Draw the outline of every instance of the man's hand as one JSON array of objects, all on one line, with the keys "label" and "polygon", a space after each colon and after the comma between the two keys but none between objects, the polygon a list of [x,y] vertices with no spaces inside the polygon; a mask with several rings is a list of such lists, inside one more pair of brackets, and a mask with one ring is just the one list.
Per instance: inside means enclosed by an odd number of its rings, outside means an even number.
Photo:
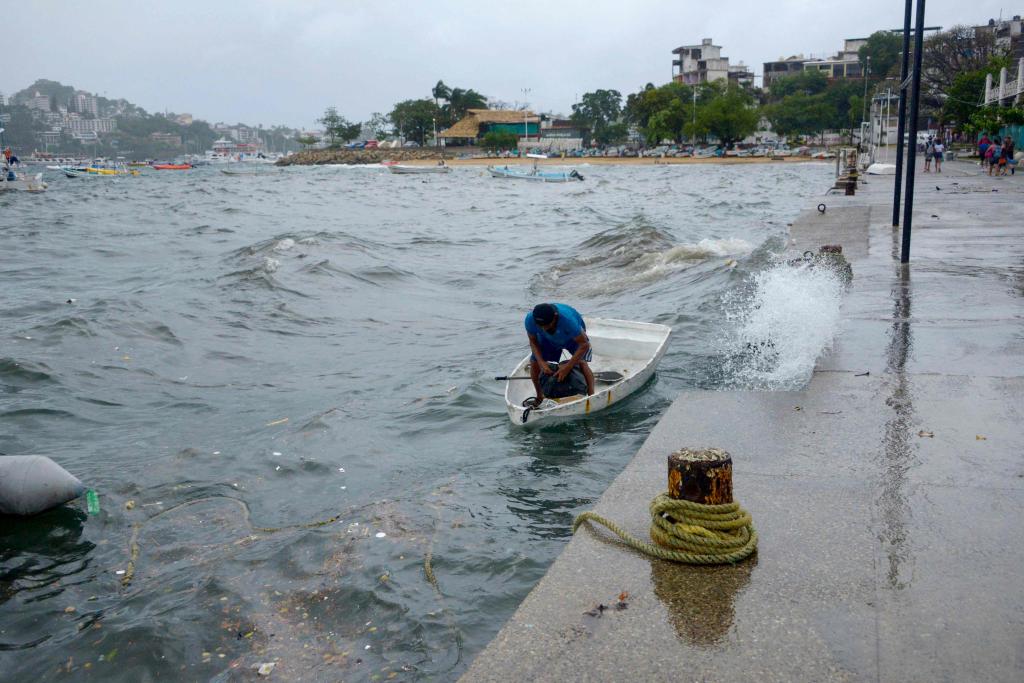
[{"label": "man's hand", "polygon": [[536,363],[542,375],[550,375],[556,373],[550,367],[546,361],[541,361],[543,362]]},{"label": "man's hand", "polygon": [[555,373],[557,381],[561,383],[565,381],[572,369],[569,364],[564,364],[559,366],[557,373]]}]

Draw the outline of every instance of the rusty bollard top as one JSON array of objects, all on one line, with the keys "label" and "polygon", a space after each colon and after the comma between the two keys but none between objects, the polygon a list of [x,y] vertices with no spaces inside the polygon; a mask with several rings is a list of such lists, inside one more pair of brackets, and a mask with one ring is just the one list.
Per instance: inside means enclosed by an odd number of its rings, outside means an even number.
[{"label": "rusty bollard top", "polygon": [[717,448],[693,449],[683,448],[668,456],[668,495],[672,498],[713,505],[732,503],[732,464],[731,455],[725,450]]}]

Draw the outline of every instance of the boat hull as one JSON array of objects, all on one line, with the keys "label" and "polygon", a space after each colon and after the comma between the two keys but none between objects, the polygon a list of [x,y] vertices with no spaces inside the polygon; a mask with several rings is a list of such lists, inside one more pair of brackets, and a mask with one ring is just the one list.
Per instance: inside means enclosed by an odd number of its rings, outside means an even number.
[{"label": "boat hull", "polygon": [[[610,319],[592,318],[586,321],[588,334],[593,348],[593,358],[589,365],[594,372],[611,371],[621,373],[622,379],[608,383],[596,382],[594,395],[570,397],[556,401],[551,407],[526,409],[522,404],[523,400],[534,395],[532,381],[520,380],[506,381],[505,394],[506,410],[512,425],[529,427],[563,422],[596,413],[616,404],[640,389],[653,375],[666,350],[672,329],[664,325]],[[510,376],[520,377],[529,375],[530,355],[519,363]]]},{"label": "boat hull", "polygon": [[390,164],[386,166],[392,174],[445,174],[451,172],[451,168],[447,166],[413,166]]},{"label": "boat hull", "polygon": [[562,183],[582,181],[584,179],[578,174],[573,175],[573,172],[561,172],[539,171],[535,172],[514,170],[507,167],[495,167],[489,166],[487,169],[492,177],[508,179],[521,180],[532,182],[553,183]]}]

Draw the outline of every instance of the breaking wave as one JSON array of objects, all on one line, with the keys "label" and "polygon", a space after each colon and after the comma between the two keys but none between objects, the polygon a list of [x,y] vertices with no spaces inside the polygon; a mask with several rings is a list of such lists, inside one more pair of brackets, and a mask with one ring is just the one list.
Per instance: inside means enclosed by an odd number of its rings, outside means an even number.
[{"label": "breaking wave", "polygon": [[828,268],[800,265],[777,264],[752,276],[746,286],[725,295],[723,304],[727,330],[721,345],[724,356],[725,384],[735,387],[774,390],[796,389],[804,385],[810,378],[818,359],[831,345],[839,329],[841,317],[840,313],[844,284],[836,272]]}]

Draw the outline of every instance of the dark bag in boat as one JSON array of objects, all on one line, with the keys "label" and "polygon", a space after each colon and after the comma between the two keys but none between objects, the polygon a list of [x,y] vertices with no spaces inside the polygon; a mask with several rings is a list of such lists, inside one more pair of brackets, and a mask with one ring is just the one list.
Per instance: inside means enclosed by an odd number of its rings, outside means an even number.
[{"label": "dark bag in boat", "polygon": [[[554,374],[541,376],[540,381],[542,392],[546,398],[562,398],[575,395],[587,395],[587,385],[586,380],[580,368],[576,365],[563,382],[559,382]],[[557,372],[557,366],[551,362],[549,366]]]}]

